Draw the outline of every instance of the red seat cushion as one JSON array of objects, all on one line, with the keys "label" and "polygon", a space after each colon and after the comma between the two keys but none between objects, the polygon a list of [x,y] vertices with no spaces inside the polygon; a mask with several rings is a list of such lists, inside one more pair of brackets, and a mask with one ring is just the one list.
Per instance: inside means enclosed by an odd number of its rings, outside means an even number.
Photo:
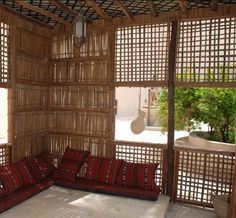
[{"label": "red seat cushion", "polygon": [[5,166],[0,166],[0,179],[5,190],[9,192],[12,192],[24,186],[31,185],[29,184],[33,184],[36,182],[34,178],[33,178],[26,165],[23,161],[21,161],[13,164],[9,164]]},{"label": "red seat cushion", "polygon": [[158,163],[150,164],[132,163],[124,162],[120,170],[118,178],[118,184],[124,187],[136,187],[145,189],[154,190],[156,189],[155,178],[155,173],[157,169]]},{"label": "red seat cushion", "polygon": [[61,162],[53,175],[54,178],[60,178],[72,181],[75,181],[77,174],[80,170],[83,163],[85,159],[89,154],[90,152],[88,151],[72,149],[68,147],[67,147],[63,156]]},{"label": "red seat cushion", "polygon": [[116,183],[118,175],[119,175],[119,171],[123,162],[125,162],[123,160],[119,160],[104,158],[103,157],[89,156],[86,161],[87,166],[86,169],[85,177],[86,179],[98,181],[109,184],[113,184]]},{"label": "red seat cushion", "polygon": [[54,184],[54,182],[50,179],[45,179],[43,180],[42,180],[38,183],[30,186],[24,187],[16,191],[9,195],[2,198],[1,197],[0,204],[0,213],[22,202],[36,194],[48,188]]},{"label": "red seat cushion", "polygon": [[99,182],[90,180],[83,178],[77,178],[74,182],[66,180],[58,179],[55,180],[55,184],[58,185],[65,187],[70,188],[86,191],[108,194],[127,197],[134,198],[149,200],[157,200],[158,196],[160,192],[160,189],[157,185],[155,190],[150,190],[138,188],[124,187],[117,185],[119,184],[114,184],[112,185]]}]

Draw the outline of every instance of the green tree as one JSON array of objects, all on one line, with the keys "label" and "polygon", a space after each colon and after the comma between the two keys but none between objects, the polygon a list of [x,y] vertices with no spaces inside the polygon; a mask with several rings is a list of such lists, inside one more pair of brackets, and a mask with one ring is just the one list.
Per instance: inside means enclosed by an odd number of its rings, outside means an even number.
[{"label": "green tree", "polygon": [[[195,129],[197,125],[201,122],[208,124],[210,128],[209,132],[211,137],[216,140],[219,140],[216,136],[220,135],[220,141],[227,142],[234,142],[234,120],[236,116],[236,89],[230,88],[224,88],[226,89],[218,88],[182,88],[179,87],[175,89],[175,129],[178,130],[184,130],[184,129],[189,131]],[[167,130],[168,118],[168,93],[167,89],[163,89],[160,94],[157,104],[158,108],[158,120],[160,124],[163,128],[163,130]]]}]

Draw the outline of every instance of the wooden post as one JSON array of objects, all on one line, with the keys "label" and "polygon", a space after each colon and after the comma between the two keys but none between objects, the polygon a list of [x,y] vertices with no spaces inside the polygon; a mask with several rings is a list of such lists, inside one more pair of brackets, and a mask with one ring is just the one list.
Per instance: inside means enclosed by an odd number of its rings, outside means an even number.
[{"label": "wooden post", "polygon": [[150,94],[151,96],[151,89],[148,89],[148,108],[147,121],[147,125],[150,126],[150,110],[151,98]]},{"label": "wooden post", "polygon": [[235,208],[236,202],[236,161],[235,159],[234,171],[233,182],[233,186],[232,190],[230,207],[229,218],[235,218],[236,216],[236,206]]},{"label": "wooden post", "polygon": [[171,198],[172,196],[173,190],[174,160],[174,149],[173,151],[174,143],[174,79],[175,65],[176,53],[177,33],[177,21],[172,21],[171,42],[170,41],[169,54],[169,64],[168,73],[169,77],[168,86],[168,137],[167,164],[167,193]]}]

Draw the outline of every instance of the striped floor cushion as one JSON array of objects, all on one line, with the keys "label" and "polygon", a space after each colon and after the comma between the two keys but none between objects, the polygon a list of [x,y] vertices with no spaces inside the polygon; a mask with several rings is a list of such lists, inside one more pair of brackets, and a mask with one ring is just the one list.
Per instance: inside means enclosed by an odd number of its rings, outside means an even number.
[{"label": "striped floor cushion", "polygon": [[100,157],[92,156],[92,155],[88,157],[86,161],[86,169],[85,178],[91,180],[97,181],[108,184],[112,184],[116,183],[118,175],[119,175],[119,171],[123,162],[125,162],[123,160],[119,160],[111,159]]},{"label": "striped floor cushion", "polygon": [[134,187],[151,190],[155,190],[156,189],[155,178],[155,174],[158,164],[159,163],[146,164],[136,163],[132,163],[124,162],[120,170],[118,178],[118,184],[124,187]]}]

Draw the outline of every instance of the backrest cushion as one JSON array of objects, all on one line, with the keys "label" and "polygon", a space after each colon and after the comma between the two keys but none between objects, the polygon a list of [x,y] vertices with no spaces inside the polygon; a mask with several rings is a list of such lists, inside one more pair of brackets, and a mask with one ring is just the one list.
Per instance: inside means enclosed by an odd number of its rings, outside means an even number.
[{"label": "backrest cushion", "polygon": [[29,184],[33,184],[36,182],[29,171],[25,163],[21,161],[14,164],[9,164],[5,166],[0,165],[0,178],[2,182],[2,184],[5,190],[9,192],[12,192],[24,186],[31,185]]},{"label": "backrest cushion", "polygon": [[155,178],[155,174],[158,164],[159,163],[146,164],[136,163],[132,163],[124,162],[120,170],[118,178],[118,184],[124,187],[135,187],[152,190],[156,190]]},{"label": "backrest cushion", "polygon": [[46,164],[44,159],[39,155],[35,155],[37,156],[27,157],[25,157],[24,160],[26,163],[28,168],[33,176],[36,180],[40,180],[46,178],[50,175],[47,164]]},{"label": "backrest cushion", "polygon": [[87,151],[74,149],[67,147],[65,151],[61,161],[58,167],[53,175],[54,178],[58,178],[67,180],[71,181],[75,181],[77,174],[80,170],[83,163],[85,159],[89,154],[91,152]]},{"label": "backrest cushion", "polygon": [[116,183],[118,175],[119,175],[119,171],[123,162],[125,162],[123,160],[119,160],[111,159],[100,157],[92,156],[92,155],[88,157],[86,161],[86,169],[85,178],[91,180],[93,180],[108,184],[112,184]]}]

